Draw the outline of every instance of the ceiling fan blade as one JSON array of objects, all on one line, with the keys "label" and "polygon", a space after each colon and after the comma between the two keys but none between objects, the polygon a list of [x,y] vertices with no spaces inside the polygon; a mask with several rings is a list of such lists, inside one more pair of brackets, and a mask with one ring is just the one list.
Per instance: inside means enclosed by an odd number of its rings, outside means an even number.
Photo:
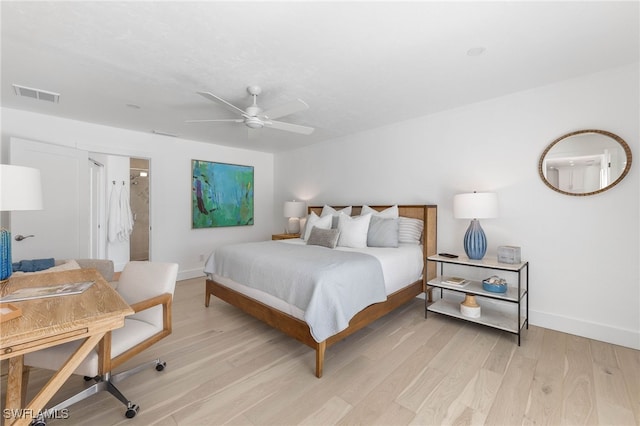
[{"label": "ceiling fan blade", "polygon": [[241,119],[202,119],[200,120],[187,120],[184,122],[189,123],[210,122],[232,122],[241,123],[245,120]]},{"label": "ceiling fan blade", "polygon": [[275,119],[301,111],[308,109],[309,107],[305,102],[299,99],[277,106],[266,111],[262,114],[269,119]]},{"label": "ceiling fan blade", "polygon": [[275,129],[287,131],[302,134],[308,135],[314,132],[314,128],[300,125],[271,120],[269,121],[265,121],[264,124],[266,127],[270,127]]},{"label": "ceiling fan blade", "polygon": [[241,114],[245,114],[245,111],[239,108],[219,97],[209,92],[197,92],[197,93],[206,98],[210,100],[218,103],[230,110],[237,113]]}]

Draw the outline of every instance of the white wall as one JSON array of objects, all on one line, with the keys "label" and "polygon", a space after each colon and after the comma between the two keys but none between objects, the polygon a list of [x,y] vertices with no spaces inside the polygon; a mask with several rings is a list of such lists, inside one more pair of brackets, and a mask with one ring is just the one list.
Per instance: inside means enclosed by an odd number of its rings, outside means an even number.
[{"label": "white wall", "polygon": [[[151,175],[151,260],[179,262],[180,267],[179,280],[202,275],[204,261],[200,260],[201,254],[206,258],[213,248],[226,243],[270,239],[273,220],[273,154],[230,148],[216,145],[92,124],[6,108],[2,108],[2,142],[0,161],[6,162],[10,136],[74,147],[92,152],[120,155],[150,159]],[[254,166],[255,199],[254,226],[202,229],[191,229],[191,159],[196,159]],[[51,255],[55,258],[55,246]]]},{"label": "white wall", "polygon": [[274,232],[282,229],[281,202],[290,199],[310,200],[311,204],[343,204],[434,203],[438,205],[438,251],[464,253],[461,240],[469,222],[452,218],[452,198],[457,192],[494,191],[499,195],[500,218],[481,221],[488,238],[488,256],[495,256],[498,245],[521,245],[523,258],[530,262],[530,320],[532,324],[640,349],[640,247],[639,173],[637,164],[633,164],[627,177],[613,189],[594,196],[574,197],[553,192],[538,177],[538,160],[545,147],[561,135],[577,130],[592,128],[607,130],[619,135],[629,144],[634,155],[640,155],[639,67],[635,64],[384,127],[333,140],[331,144],[308,147],[275,155],[275,175]]}]

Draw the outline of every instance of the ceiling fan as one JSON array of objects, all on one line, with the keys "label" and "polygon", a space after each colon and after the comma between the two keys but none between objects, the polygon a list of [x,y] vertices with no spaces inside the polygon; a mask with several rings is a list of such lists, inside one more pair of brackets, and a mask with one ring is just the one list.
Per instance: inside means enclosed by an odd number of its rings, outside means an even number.
[{"label": "ceiling fan", "polygon": [[259,86],[248,86],[247,91],[253,98],[253,103],[244,110],[209,92],[197,92],[198,94],[227,108],[235,113],[240,114],[243,118],[227,119],[186,120],[187,123],[210,122],[229,122],[242,123],[248,127],[250,137],[254,132],[252,131],[266,127],[307,135],[311,134],[315,128],[273,120],[285,116],[308,109],[308,105],[303,101],[299,99],[278,106],[265,111],[257,105],[257,97],[262,91]]}]

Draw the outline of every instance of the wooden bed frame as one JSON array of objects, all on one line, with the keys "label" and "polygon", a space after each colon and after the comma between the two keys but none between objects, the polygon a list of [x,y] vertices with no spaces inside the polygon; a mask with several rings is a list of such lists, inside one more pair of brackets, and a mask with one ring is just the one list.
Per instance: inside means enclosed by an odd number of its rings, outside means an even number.
[{"label": "wooden bed frame", "polygon": [[[436,275],[435,263],[424,261],[426,272],[421,279],[389,295],[386,301],[374,304],[369,306],[354,316],[350,322],[348,328],[336,334],[321,342],[316,342],[311,335],[309,327],[305,322],[244,295],[210,279],[206,279],[205,300],[205,306],[208,308],[211,294],[239,308],[245,312],[292,337],[312,348],[316,351],[316,374],[318,378],[322,377],[325,353],[327,348],[401,306],[426,291],[430,302],[432,297],[431,288],[427,288],[426,283]],[[437,246],[437,205],[399,205],[400,216],[424,220],[423,247],[424,258],[436,254]],[[320,214],[322,207],[309,207],[308,211]],[[361,207],[353,206],[352,215],[359,215]],[[379,212],[391,206],[370,206]],[[343,207],[334,207],[340,209]]]}]

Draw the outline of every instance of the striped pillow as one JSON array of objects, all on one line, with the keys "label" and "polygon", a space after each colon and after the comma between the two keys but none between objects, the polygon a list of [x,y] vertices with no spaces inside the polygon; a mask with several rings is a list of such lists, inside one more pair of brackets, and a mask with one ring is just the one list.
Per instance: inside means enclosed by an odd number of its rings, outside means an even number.
[{"label": "striped pillow", "polygon": [[419,219],[403,217],[399,217],[398,232],[399,243],[420,244],[421,240],[422,233],[424,228],[424,222]]}]

